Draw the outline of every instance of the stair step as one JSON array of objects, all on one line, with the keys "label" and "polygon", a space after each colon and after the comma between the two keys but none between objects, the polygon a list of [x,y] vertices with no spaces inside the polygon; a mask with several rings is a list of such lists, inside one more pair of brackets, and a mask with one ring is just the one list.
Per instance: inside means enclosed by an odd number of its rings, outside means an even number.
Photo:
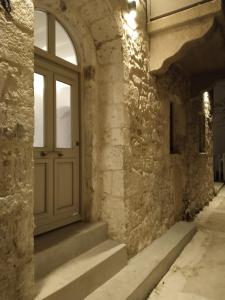
[{"label": "stair step", "polygon": [[101,243],[107,239],[107,225],[104,223],[87,223],[82,222],[74,224],[62,228],[37,237],[35,237],[35,254],[34,258],[35,268],[35,276],[36,280],[40,279],[53,270],[61,265]]},{"label": "stair step", "polygon": [[[103,285],[87,296],[84,300],[144,300],[156,286],[169,269],[184,248],[192,238],[196,232],[196,226],[194,223],[178,222],[161,237],[155,241],[148,247],[131,259],[126,267]],[[114,295],[116,290],[116,296]]]},{"label": "stair step", "polygon": [[222,182],[214,182],[214,186],[215,196],[218,195],[224,186],[224,183]]},{"label": "stair step", "polygon": [[38,281],[36,285],[37,296],[36,296],[35,300],[63,300],[61,299],[70,300],[80,300],[84,298],[126,266],[127,260],[126,246],[111,240],[107,240],[90,250],[73,259],[51,272],[44,278]]}]

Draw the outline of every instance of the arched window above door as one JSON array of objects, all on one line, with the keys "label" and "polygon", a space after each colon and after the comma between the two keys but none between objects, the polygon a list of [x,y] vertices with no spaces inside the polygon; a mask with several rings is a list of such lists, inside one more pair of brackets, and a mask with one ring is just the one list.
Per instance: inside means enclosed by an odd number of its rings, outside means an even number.
[{"label": "arched window above door", "polygon": [[48,13],[41,10],[35,10],[35,17],[34,40],[34,45],[38,48],[49,53],[51,55],[56,56],[74,65],[78,65],[77,53],[71,39],[69,35],[63,26],[56,20],[54,16]]}]

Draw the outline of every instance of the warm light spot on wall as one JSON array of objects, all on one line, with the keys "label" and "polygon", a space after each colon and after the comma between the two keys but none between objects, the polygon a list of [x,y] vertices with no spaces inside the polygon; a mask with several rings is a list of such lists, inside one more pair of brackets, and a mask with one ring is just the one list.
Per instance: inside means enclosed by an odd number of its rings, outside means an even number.
[{"label": "warm light spot on wall", "polygon": [[209,105],[210,107],[210,99],[208,91],[207,91],[203,93],[203,97],[204,105],[208,107]]},{"label": "warm light spot on wall", "polygon": [[[124,20],[125,18],[124,28],[128,33],[131,38],[135,40],[136,38],[137,40],[138,34],[136,30],[137,28],[136,15],[137,17],[136,4],[136,2],[132,0],[128,0],[128,4],[130,4],[130,6],[128,6],[128,11],[124,13]],[[135,4],[135,5],[131,5],[134,4]]]},{"label": "warm light spot on wall", "polygon": [[134,19],[136,18],[137,14],[136,5],[136,1],[134,0],[128,0],[128,5],[129,15]]},{"label": "warm light spot on wall", "polygon": [[136,17],[134,13],[132,12],[127,12],[129,13],[125,13],[124,16],[126,22],[129,27],[133,30],[135,30],[137,26]]},{"label": "warm light spot on wall", "polygon": [[210,100],[210,96],[208,91],[205,91],[203,94],[203,107],[204,113],[207,118],[210,116],[211,105]]},{"label": "warm light spot on wall", "polygon": [[132,40],[136,40],[138,37],[138,32],[134,29],[133,29],[125,22],[123,25],[124,29],[132,39]]}]

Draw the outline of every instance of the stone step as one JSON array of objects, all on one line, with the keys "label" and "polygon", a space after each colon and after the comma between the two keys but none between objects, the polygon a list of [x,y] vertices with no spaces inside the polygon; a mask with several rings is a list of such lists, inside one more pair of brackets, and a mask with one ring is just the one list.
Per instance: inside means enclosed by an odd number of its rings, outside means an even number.
[{"label": "stone step", "polygon": [[196,231],[196,227],[194,223],[179,222],[169,230],[161,237],[153,242],[152,244],[130,260],[127,266],[107,282],[84,299],[86,300],[144,300],[156,286],[182,251],[182,250],[192,238]]},{"label": "stone step", "polygon": [[224,183],[222,182],[214,182],[214,188],[215,196],[217,196],[220,192],[224,186]]},{"label": "stone step", "polygon": [[36,284],[36,296],[35,300],[75,300],[73,299],[79,300],[83,299],[101,285],[108,280],[127,265],[127,257],[126,246],[111,240],[107,240],[90,250],[64,264],[50,273],[45,277],[39,280]]},{"label": "stone step", "polygon": [[43,277],[50,272],[61,265],[81,254],[94,247],[107,239],[107,225],[104,223],[88,223],[80,222],[62,228],[37,237],[35,237],[35,254],[34,258],[35,268],[35,276],[36,280]]}]

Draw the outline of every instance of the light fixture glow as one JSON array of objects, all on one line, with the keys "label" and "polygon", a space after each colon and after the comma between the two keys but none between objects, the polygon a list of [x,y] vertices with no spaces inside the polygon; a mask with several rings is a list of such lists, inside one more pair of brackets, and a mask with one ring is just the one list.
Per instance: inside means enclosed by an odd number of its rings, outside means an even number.
[{"label": "light fixture glow", "polygon": [[207,118],[209,118],[211,113],[211,108],[210,95],[208,91],[204,91],[206,92],[203,92],[203,107],[204,113]]},{"label": "light fixture glow", "polygon": [[128,12],[133,15],[135,15],[136,18],[136,1],[134,0],[128,0]]},{"label": "light fixture glow", "polygon": [[138,36],[137,28],[136,15],[137,17],[136,2],[135,0],[127,0],[127,9],[124,13],[124,18],[125,22],[124,22],[123,26],[125,30],[128,34],[133,40],[136,40]]},{"label": "light fixture glow", "polygon": [[[123,25],[125,31],[126,31],[132,40],[135,41],[138,37],[138,32],[134,29],[132,29],[130,24],[128,25],[125,21]],[[136,24],[135,25],[136,27]]]},{"label": "light fixture glow", "polygon": [[135,8],[136,10],[136,1],[134,0],[127,0],[128,4],[130,8]]},{"label": "light fixture glow", "polygon": [[131,10],[129,14],[130,14],[131,18],[135,19],[137,15],[137,11],[135,10]]},{"label": "light fixture glow", "polygon": [[135,30],[137,26],[137,24],[135,18],[136,15],[130,12],[131,13],[125,13],[124,16],[125,20],[127,24],[130,28],[130,29]]},{"label": "light fixture glow", "polygon": [[204,105],[205,107],[209,107],[210,105],[210,99],[208,91],[205,91],[203,94],[203,99]]}]

